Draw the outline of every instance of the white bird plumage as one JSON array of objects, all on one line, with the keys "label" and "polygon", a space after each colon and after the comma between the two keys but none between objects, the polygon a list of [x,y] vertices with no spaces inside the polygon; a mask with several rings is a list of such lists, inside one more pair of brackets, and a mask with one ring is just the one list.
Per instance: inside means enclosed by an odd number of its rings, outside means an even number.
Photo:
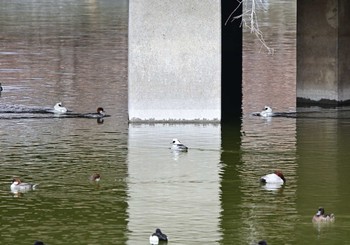
[{"label": "white bird plumage", "polygon": [[265,106],[263,110],[260,112],[260,116],[265,117],[271,117],[273,114],[271,107],[267,106]]},{"label": "white bird plumage", "polygon": [[172,141],[172,145],[171,149],[177,151],[188,151],[188,147],[183,144],[176,138],[175,137]]},{"label": "white bird plumage", "polygon": [[27,192],[31,190],[35,190],[37,184],[32,184],[20,182],[22,181],[18,178],[14,178],[10,187],[11,191],[11,192],[16,193],[20,192],[22,193]]},{"label": "white bird plumage", "polygon": [[154,235],[150,235],[149,241],[151,245],[155,245],[159,244],[159,240],[158,236]]},{"label": "white bird plumage", "polygon": [[284,184],[286,181],[282,172],[280,171],[275,171],[274,173],[265,175],[266,176],[262,176],[260,180],[261,180],[262,183],[269,183],[280,184]]},{"label": "white bird plumage", "polygon": [[168,240],[168,238],[166,234],[162,233],[161,229],[157,228],[155,232],[155,233],[152,234],[149,239],[150,243],[150,244],[155,245],[156,245],[160,242],[158,241],[167,242]]},{"label": "white bird plumage", "polygon": [[55,104],[54,108],[54,112],[57,113],[65,113],[67,112],[67,108],[63,107],[62,103],[60,102],[59,102]]}]

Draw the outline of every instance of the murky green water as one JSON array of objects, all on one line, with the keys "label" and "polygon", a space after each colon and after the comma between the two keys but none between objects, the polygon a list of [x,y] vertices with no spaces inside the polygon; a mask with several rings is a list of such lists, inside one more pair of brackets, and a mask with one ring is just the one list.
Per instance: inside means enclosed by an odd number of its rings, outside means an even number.
[{"label": "murky green water", "polygon": [[[10,105],[44,107],[51,107],[60,100],[69,109],[75,112],[95,112],[98,106],[102,106],[111,117],[105,119],[103,124],[98,124],[96,119],[63,119],[59,117],[44,119],[0,119],[0,152],[1,158],[0,197],[1,229],[0,244],[33,244],[35,240],[41,240],[48,244],[125,244],[128,239],[127,152],[128,125],[127,120],[127,1],[66,1],[13,1],[0,3],[0,71],[3,90],[0,99],[0,108],[6,108]],[[10,184],[13,176],[20,176],[25,182],[39,183],[37,190],[17,196],[10,193]],[[96,171],[100,172],[103,178],[99,184],[91,183],[88,177]]]},{"label": "murky green water", "polygon": [[[94,119],[79,118],[13,119],[0,119],[0,215],[1,229],[0,244],[32,244],[39,239],[48,244],[148,244],[149,236],[158,226],[170,237],[170,244],[253,244],[264,238],[269,244],[349,244],[347,232],[350,225],[348,179],[350,128],[349,107],[339,110],[325,109],[313,114],[308,113],[296,118],[277,118],[265,119],[251,116],[250,112],[255,111],[268,104],[279,110],[292,110],[295,102],[295,90],[287,90],[293,86],[285,81],[282,94],[272,92],[282,90],[276,80],[270,80],[265,68],[273,59],[263,53],[251,55],[245,46],[249,77],[245,76],[244,101],[244,118],[235,124],[127,124],[127,1],[99,1],[13,1],[0,3],[1,44],[0,49],[0,71],[3,90],[0,99],[0,108],[10,105],[31,106],[52,106],[59,101],[74,112],[94,112],[97,106],[103,106],[110,116],[101,125]],[[284,188],[272,190],[260,185],[258,178],[276,169],[282,170],[288,180]],[[18,196],[10,192],[10,182],[15,175],[27,182],[40,184],[36,190]],[[336,214],[336,222],[330,225],[314,226],[310,220],[320,206]],[[170,151],[170,142],[175,136],[191,148],[189,152],[176,154]],[[293,64],[293,52],[288,50],[286,59],[281,49],[274,62],[280,63],[285,59]],[[270,75],[275,77],[284,76],[293,81],[292,66],[283,72]],[[97,171],[101,173],[103,179],[97,184],[90,181],[88,176]],[[260,66],[255,68],[260,79],[253,79],[252,68],[260,58]],[[290,35],[282,35],[282,46],[288,43]],[[292,17],[287,10],[286,19]]]}]

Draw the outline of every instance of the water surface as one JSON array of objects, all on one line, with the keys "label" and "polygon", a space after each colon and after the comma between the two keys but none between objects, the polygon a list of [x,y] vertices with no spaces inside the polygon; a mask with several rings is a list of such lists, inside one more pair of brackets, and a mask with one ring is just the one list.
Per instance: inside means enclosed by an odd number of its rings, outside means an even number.
[{"label": "water surface", "polygon": [[[0,25],[2,29],[0,53],[0,72],[4,89],[0,98],[0,107],[17,106],[51,107],[59,101],[74,112],[94,112],[97,106],[102,106],[110,116],[99,124],[96,119],[55,117],[47,118],[0,118],[0,139],[1,169],[0,186],[1,244],[32,244],[37,238],[48,244],[148,244],[148,237],[158,226],[168,235],[172,244],[253,244],[264,238],[269,244],[344,244],[349,242],[347,231],[350,225],[348,179],[350,153],[348,149],[350,135],[349,108],[333,109],[307,108],[310,113],[292,118],[263,118],[251,116],[251,112],[260,111],[266,103],[276,111],[295,111],[295,3],[288,1],[270,1],[266,12],[260,12],[261,25],[267,42],[276,49],[273,57],[260,48],[259,42],[245,32],[244,39],[243,118],[235,124],[127,124],[127,1],[33,1],[0,2]],[[285,173],[287,183],[283,188],[275,189],[267,188],[259,183],[259,177],[279,168]],[[38,189],[18,196],[10,192],[10,183],[13,176],[19,176],[25,181],[39,184]],[[336,222],[330,225],[314,226],[310,220],[320,206],[336,214]],[[187,153],[170,152],[170,143],[175,136],[190,147]],[[89,177],[93,172],[101,172],[102,178],[98,184],[90,182]]]}]

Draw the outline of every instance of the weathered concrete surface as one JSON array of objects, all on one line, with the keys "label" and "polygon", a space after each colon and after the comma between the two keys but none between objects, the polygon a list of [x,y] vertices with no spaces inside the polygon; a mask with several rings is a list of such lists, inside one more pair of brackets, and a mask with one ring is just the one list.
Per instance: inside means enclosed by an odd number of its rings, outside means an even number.
[{"label": "weathered concrete surface", "polygon": [[298,104],[306,103],[327,104],[344,104],[350,102],[350,27],[350,12],[348,0],[299,0],[297,4],[297,96]]},{"label": "weathered concrete surface", "polygon": [[129,48],[128,85],[129,121],[195,121],[199,120],[216,121],[221,121],[221,22],[220,1],[214,0],[161,0],[130,0],[129,5]]}]

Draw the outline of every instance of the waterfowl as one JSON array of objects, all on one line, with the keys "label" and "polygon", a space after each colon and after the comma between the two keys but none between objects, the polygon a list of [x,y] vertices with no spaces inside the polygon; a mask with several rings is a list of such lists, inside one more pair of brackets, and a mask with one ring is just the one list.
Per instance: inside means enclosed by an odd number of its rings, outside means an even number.
[{"label": "waterfowl", "polygon": [[20,178],[14,178],[10,187],[11,191],[12,192],[14,193],[23,192],[21,193],[26,192],[31,190],[35,190],[37,184],[33,184],[25,183],[21,182]]},{"label": "waterfowl", "polygon": [[259,240],[258,245],[267,245],[267,242],[263,240],[261,241],[260,242]]},{"label": "waterfowl", "polygon": [[1,82],[0,85],[0,92],[4,90],[3,89]]},{"label": "waterfowl", "polygon": [[60,102],[59,102],[55,104],[54,108],[54,112],[57,113],[65,113],[67,112],[67,108],[63,107],[62,103]]},{"label": "waterfowl", "polygon": [[102,107],[98,107],[97,110],[97,114],[104,116],[105,116],[105,112],[103,108]]},{"label": "waterfowl", "polygon": [[101,178],[100,174],[99,173],[95,173],[90,176],[90,180],[93,181],[99,182]]},{"label": "waterfowl", "polygon": [[286,180],[282,172],[280,171],[275,171],[274,173],[265,175],[266,176],[262,176],[260,180],[263,183],[270,183],[279,184],[283,184],[287,181]]},{"label": "waterfowl", "polygon": [[152,234],[149,239],[149,241],[151,245],[155,245],[159,244],[159,240],[158,236]]},{"label": "waterfowl", "polygon": [[188,147],[181,143],[178,139],[174,138],[172,141],[172,145],[171,149],[177,151],[184,151],[184,152],[188,151]]},{"label": "waterfowl", "polygon": [[150,239],[150,244],[154,244],[154,245],[159,243],[159,241],[168,241],[167,235],[166,235],[163,233],[162,232],[158,227],[155,232],[151,235],[149,241]]},{"label": "waterfowl", "polygon": [[83,114],[83,117],[92,118],[101,118],[106,116],[104,109],[102,107],[98,107],[97,109],[97,113],[89,113]]},{"label": "waterfowl", "polygon": [[271,107],[267,106],[265,106],[263,110],[260,112],[260,116],[265,117],[269,117],[273,115],[273,113]]},{"label": "waterfowl", "polygon": [[335,219],[335,217],[333,213],[331,214],[325,214],[324,208],[322,207],[320,207],[315,215],[313,216],[312,221],[315,222],[333,222]]}]

